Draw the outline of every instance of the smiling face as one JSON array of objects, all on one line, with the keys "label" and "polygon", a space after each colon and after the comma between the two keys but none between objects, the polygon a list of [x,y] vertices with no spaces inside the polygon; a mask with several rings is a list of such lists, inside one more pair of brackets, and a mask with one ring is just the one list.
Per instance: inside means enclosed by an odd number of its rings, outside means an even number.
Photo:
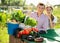
[{"label": "smiling face", "polygon": [[53,8],[51,6],[47,6],[46,9],[47,14],[52,14]]},{"label": "smiling face", "polygon": [[45,7],[45,5],[41,3],[37,5],[37,11],[41,12],[42,13],[44,11]]}]

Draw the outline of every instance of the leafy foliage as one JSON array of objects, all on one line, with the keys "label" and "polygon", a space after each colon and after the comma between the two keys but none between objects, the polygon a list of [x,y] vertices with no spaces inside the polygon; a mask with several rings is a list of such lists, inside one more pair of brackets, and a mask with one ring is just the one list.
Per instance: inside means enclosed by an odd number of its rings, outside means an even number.
[{"label": "leafy foliage", "polygon": [[13,20],[14,18],[17,22],[18,21],[22,23],[23,23],[25,17],[25,13],[24,15],[23,12],[21,10],[17,10],[13,12],[12,15],[11,19]]},{"label": "leafy foliage", "polygon": [[1,4],[4,5],[21,5],[19,6],[23,5],[24,0],[1,0]]}]

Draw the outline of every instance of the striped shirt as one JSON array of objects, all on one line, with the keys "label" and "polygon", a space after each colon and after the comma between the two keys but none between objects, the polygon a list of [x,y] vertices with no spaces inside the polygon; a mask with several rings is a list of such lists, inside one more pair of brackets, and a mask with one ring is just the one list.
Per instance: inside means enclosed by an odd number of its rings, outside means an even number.
[{"label": "striped shirt", "polygon": [[31,13],[30,17],[31,17],[37,20],[38,23],[36,27],[40,30],[38,31],[43,30],[47,30],[49,26],[49,21],[47,16],[43,14],[41,14],[38,18],[37,12],[32,12],[34,13]]}]

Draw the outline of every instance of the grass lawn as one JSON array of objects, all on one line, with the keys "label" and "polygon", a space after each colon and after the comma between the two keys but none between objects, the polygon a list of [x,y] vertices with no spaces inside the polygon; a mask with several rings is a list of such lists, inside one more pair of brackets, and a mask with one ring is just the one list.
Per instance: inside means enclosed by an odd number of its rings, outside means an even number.
[{"label": "grass lawn", "polygon": [[60,8],[55,8],[53,12],[53,13],[57,18],[57,22],[55,26],[55,28],[60,28]]},{"label": "grass lawn", "polygon": [[9,38],[7,37],[9,37],[7,33],[7,28],[4,28],[3,31],[0,27],[0,43],[9,43]]}]

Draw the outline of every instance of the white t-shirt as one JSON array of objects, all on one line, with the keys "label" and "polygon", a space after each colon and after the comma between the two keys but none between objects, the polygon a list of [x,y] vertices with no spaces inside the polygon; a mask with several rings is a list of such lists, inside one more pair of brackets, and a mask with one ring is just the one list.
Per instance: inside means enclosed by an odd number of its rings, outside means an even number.
[{"label": "white t-shirt", "polygon": [[55,15],[54,18],[53,23],[57,23],[57,17]]}]

